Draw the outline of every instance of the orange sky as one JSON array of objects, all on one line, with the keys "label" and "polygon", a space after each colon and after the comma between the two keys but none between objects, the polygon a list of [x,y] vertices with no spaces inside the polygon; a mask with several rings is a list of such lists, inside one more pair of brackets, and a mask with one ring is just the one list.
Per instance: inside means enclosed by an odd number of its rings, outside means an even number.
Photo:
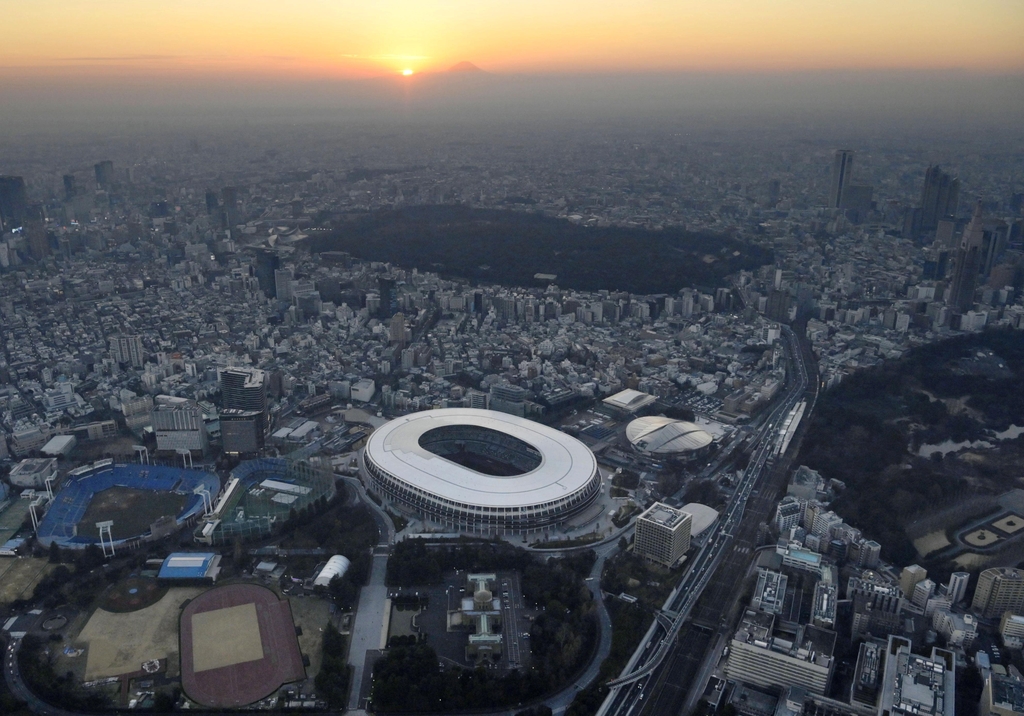
[{"label": "orange sky", "polygon": [[406,67],[419,72],[443,69],[467,59],[488,71],[500,73],[709,70],[769,71],[814,69],[953,68],[993,72],[1024,72],[1024,4],[1019,0],[621,0],[391,0],[49,0],[0,0],[0,13],[6,29],[0,48],[0,67],[6,76],[73,75],[230,75],[320,77],[356,77],[395,73]]}]

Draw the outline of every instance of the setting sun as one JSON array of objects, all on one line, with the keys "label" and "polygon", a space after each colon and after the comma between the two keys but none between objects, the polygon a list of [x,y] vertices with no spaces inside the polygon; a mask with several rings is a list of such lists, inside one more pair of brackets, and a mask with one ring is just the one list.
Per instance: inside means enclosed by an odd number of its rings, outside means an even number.
[{"label": "setting sun", "polygon": [[407,68],[402,70],[401,74],[404,76],[410,76],[414,74],[414,70]]}]

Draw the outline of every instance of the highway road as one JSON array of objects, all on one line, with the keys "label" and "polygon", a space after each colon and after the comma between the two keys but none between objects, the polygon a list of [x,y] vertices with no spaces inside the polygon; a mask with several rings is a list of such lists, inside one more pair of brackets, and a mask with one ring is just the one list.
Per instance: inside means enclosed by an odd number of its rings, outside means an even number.
[{"label": "highway road", "polygon": [[[599,716],[629,716],[646,710],[657,713],[676,713],[692,687],[710,671],[703,657],[709,647],[720,642],[726,628],[725,607],[731,606],[751,560],[759,523],[767,519],[774,507],[777,485],[767,482],[774,472],[776,453],[786,437],[787,417],[796,410],[810,387],[812,396],[817,386],[810,384],[807,356],[791,329],[783,327],[783,343],[787,358],[787,382],[783,393],[772,408],[756,425],[748,464],[727,506],[691,560],[690,566],[662,609],[668,619],[656,619],[617,679],[609,682],[610,692],[598,712]],[[813,407],[813,402],[806,407],[804,418],[808,418]],[[710,465],[707,472],[719,469],[722,463]]]}]

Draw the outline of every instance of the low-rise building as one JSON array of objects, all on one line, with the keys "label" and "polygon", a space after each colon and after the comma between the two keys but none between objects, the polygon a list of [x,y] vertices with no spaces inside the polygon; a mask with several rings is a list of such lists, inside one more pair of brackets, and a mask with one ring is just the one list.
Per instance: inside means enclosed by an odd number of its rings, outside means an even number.
[{"label": "low-rise building", "polygon": [[930,657],[912,654],[910,640],[890,635],[887,643],[884,675],[877,712],[878,716],[955,716],[955,658],[952,652],[934,646]]},{"label": "low-rise building", "polygon": [[36,459],[25,459],[14,466],[9,473],[8,478],[12,485],[17,487],[37,489],[45,488],[46,481],[56,478],[57,472],[57,460],[53,458],[40,458]]},{"label": "low-rise building", "polygon": [[747,610],[730,644],[730,652],[725,670],[730,679],[761,687],[796,686],[815,694],[824,695],[828,689],[832,673],[835,632],[808,625],[798,628],[795,640],[773,635],[774,616]]}]

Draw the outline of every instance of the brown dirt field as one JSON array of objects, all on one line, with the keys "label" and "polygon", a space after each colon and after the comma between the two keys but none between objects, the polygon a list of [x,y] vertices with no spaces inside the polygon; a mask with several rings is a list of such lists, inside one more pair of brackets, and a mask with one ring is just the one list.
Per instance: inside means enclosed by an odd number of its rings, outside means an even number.
[{"label": "brown dirt field", "polygon": [[202,593],[202,588],[173,588],[159,601],[150,607],[127,613],[113,613],[97,608],[76,640],[81,645],[87,645],[87,661],[85,678],[89,680],[137,671],[145,660],[167,658],[169,676],[178,671],[178,621],[181,603]]},{"label": "brown dirt field", "polygon": [[165,515],[176,516],[183,510],[189,499],[186,495],[123,487],[118,486],[107,489],[95,494],[78,525],[78,535],[98,538],[98,531],[95,525],[99,521],[113,520],[112,533],[113,539],[124,539],[145,533],[158,518]]}]

